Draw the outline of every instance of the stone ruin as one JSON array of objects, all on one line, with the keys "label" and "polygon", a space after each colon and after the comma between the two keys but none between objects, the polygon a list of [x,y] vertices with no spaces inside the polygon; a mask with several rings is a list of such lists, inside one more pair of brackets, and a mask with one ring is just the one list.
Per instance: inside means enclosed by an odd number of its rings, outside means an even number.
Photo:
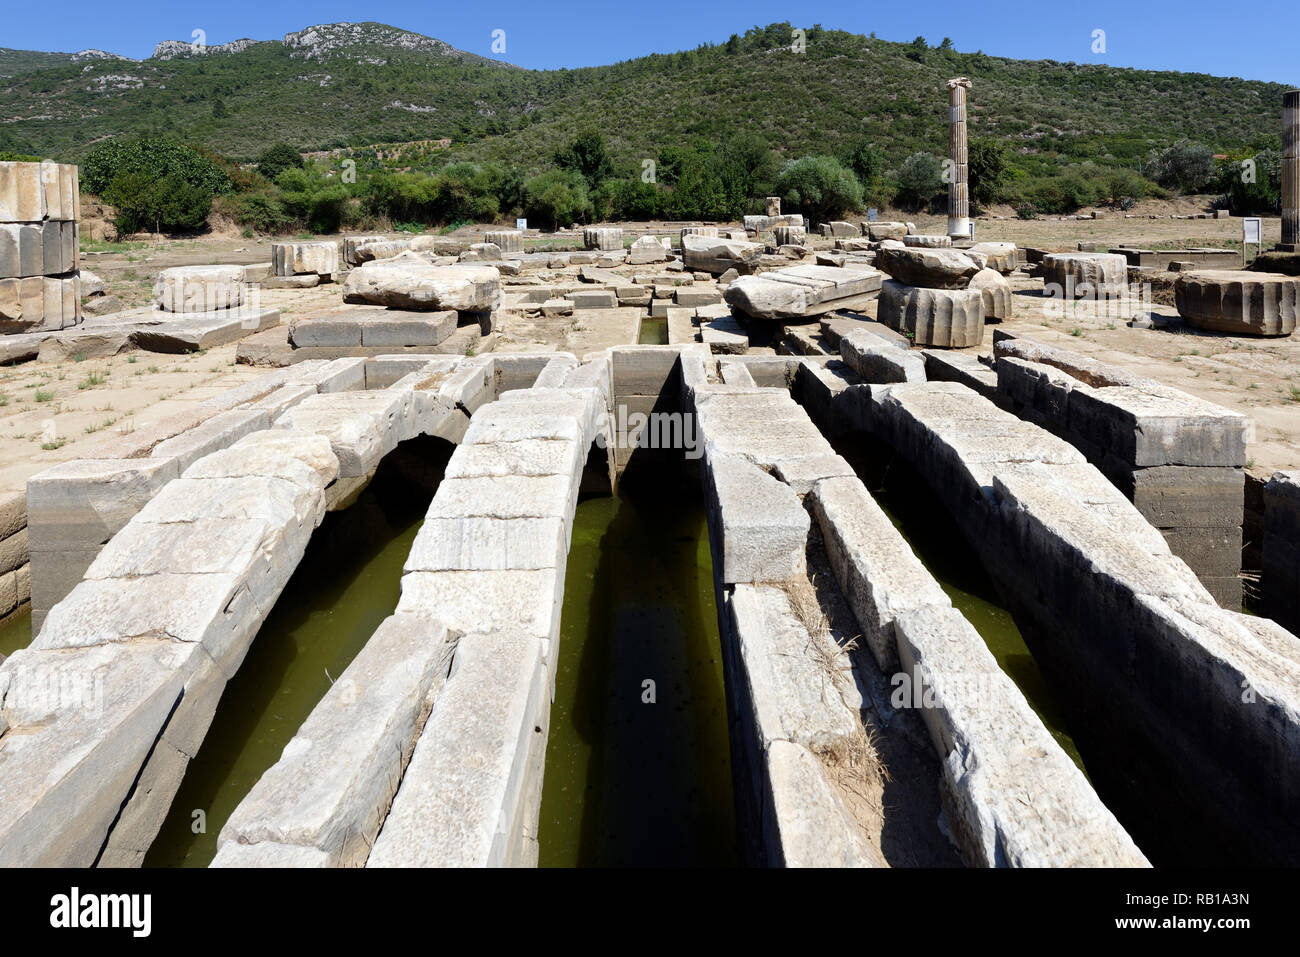
[{"label": "stone ruin", "polygon": [[80,203],[78,168],[73,165],[26,162],[0,162],[0,335],[29,332],[57,331],[75,326],[82,320],[78,230]]}]

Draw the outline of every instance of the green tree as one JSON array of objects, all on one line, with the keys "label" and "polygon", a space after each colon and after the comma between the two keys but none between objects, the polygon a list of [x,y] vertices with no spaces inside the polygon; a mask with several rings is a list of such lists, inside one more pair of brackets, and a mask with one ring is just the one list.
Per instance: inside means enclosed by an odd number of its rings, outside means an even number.
[{"label": "green tree", "polygon": [[594,188],[613,175],[614,166],[603,134],[593,129],[586,129],[555,153],[555,164],[562,169],[576,172],[582,176],[589,188]]},{"label": "green tree", "polygon": [[156,180],[146,172],[120,172],[102,193],[103,198],[117,209],[116,226],[122,234],[144,231],[163,233],[192,233],[204,228],[214,195],[203,187],[187,183],[176,173]]},{"label": "green tree", "polygon": [[1183,140],[1159,152],[1152,152],[1143,172],[1162,186],[1186,193],[1196,193],[1210,185],[1214,175],[1214,162],[1212,150],[1203,144]]},{"label": "green tree", "polygon": [[269,180],[274,181],[285,169],[303,168],[303,158],[296,148],[286,143],[281,142],[268,147],[259,157],[257,161],[258,171]]},{"label": "green tree", "polygon": [[898,172],[899,188],[899,198],[908,208],[918,209],[926,207],[943,189],[944,185],[941,165],[937,157],[928,152],[922,151],[913,154],[906,159]]},{"label": "green tree", "polygon": [[779,175],[776,187],[777,192],[792,210],[797,210],[815,221],[825,221],[862,208],[863,199],[862,187],[853,173],[834,157],[821,155],[803,157],[786,163]]},{"label": "green tree", "polygon": [[573,169],[551,169],[527,181],[524,187],[524,205],[529,218],[551,224],[554,229],[581,220],[587,213],[590,207],[586,181]]},{"label": "green tree", "polygon": [[1220,164],[1217,176],[1218,184],[1228,203],[1228,207],[1234,215],[1277,215],[1281,208],[1281,152],[1269,149],[1233,157]]},{"label": "green tree", "polygon": [[968,180],[971,199],[979,204],[988,205],[1000,200],[1008,169],[1008,160],[1005,147],[999,142],[985,138],[972,139],[968,147]]},{"label": "green tree", "polygon": [[863,188],[864,196],[870,198],[879,196],[883,186],[883,178],[885,167],[884,152],[869,139],[861,138],[851,146],[845,158],[845,164],[854,174]]}]

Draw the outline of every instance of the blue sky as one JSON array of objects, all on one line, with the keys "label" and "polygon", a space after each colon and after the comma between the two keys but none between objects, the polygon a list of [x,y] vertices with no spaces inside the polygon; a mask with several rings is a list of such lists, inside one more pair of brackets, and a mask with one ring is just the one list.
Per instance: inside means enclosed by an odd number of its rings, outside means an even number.
[{"label": "blue sky", "polygon": [[[375,20],[436,37],[465,50],[491,56],[492,30],[505,30],[507,61],[533,68],[573,67],[609,63],[653,52],[670,52],[724,39],[749,27],[787,20],[798,26],[821,25],[903,42],[921,34],[935,45],[948,35],[959,50],[1022,58],[1043,58],[1206,73],[1300,85],[1300,0],[1185,0],[1173,3],[1151,0],[1048,2],[1015,5],[969,2],[818,2],[655,0],[446,2],[406,0],[317,0],[307,3],[225,0],[203,4],[176,3],[172,0],[59,0],[56,17],[47,4],[10,0],[0,24],[0,47],[71,51],[92,47],[139,58],[148,56],[159,39],[190,39],[194,29],[204,29],[209,45],[238,38],[273,39],[318,22]],[[1106,53],[1093,53],[1093,30],[1105,30]]]}]

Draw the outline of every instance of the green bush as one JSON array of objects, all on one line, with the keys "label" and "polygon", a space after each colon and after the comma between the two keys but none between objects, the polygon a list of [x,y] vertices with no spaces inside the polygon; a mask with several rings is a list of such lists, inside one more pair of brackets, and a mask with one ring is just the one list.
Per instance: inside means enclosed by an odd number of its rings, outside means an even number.
[{"label": "green bush", "polygon": [[855,175],[832,156],[804,156],[789,162],[783,167],[777,180],[776,191],[783,201],[783,210],[787,205],[791,210],[800,212],[814,221],[821,222],[861,209],[863,204],[863,190]]},{"label": "green bush", "polygon": [[1211,184],[1215,173],[1213,153],[1208,146],[1183,140],[1162,151],[1151,153],[1144,169],[1145,174],[1164,187],[1187,193],[1200,192]]},{"label": "green bush", "polygon": [[296,226],[302,226],[314,232],[323,233],[336,232],[342,226],[350,197],[349,191],[345,185],[325,178],[315,167],[299,169],[289,169],[282,172],[275,182],[281,194],[284,211]]},{"label": "green bush", "polygon": [[529,218],[549,224],[556,229],[580,220],[587,215],[591,207],[585,179],[574,170],[552,169],[526,181],[524,188],[524,208]]},{"label": "green bush", "polygon": [[[1234,215],[1277,215],[1281,208],[1281,152],[1269,149],[1234,157],[1220,163],[1216,175],[1216,181],[1227,202],[1227,206]],[[1248,160],[1253,163],[1253,170],[1243,163]],[[1248,181],[1253,175],[1253,181]]]},{"label": "green bush", "polygon": [[102,191],[103,198],[118,210],[115,222],[120,233],[126,234],[144,231],[172,233],[187,233],[199,231],[204,227],[212,204],[212,193],[200,186],[191,185],[174,173],[157,180],[146,172],[121,172]]},{"label": "green bush", "polygon": [[855,175],[862,187],[865,198],[881,198],[885,168],[885,157],[883,151],[871,141],[867,139],[859,139],[849,150],[845,158],[845,164]]},{"label": "green bush", "polygon": [[115,138],[98,144],[80,165],[80,183],[85,192],[104,195],[112,182],[124,173],[139,174],[157,181],[172,176],[191,186],[205,190],[209,196],[231,192],[234,184],[227,172],[198,150],[166,137],[145,135],[125,139]]},{"label": "green bush", "polygon": [[277,143],[263,152],[257,160],[258,171],[267,179],[273,181],[285,170],[302,168],[304,164],[302,157],[294,147],[285,143]]},{"label": "green bush", "polygon": [[616,220],[650,220],[659,217],[661,209],[661,200],[659,192],[655,184],[636,179],[613,181],[610,195],[610,216]]},{"label": "green bush", "polygon": [[969,195],[972,202],[985,205],[996,203],[1002,198],[1002,188],[1008,172],[1008,159],[1005,147],[997,141],[981,138],[971,140],[968,147],[968,175]]},{"label": "green bush", "polygon": [[905,160],[898,174],[898,197],[905,207],[912,209],[919,209],[927,207],[935,197],[944,190],[942,167],[937,157],[930,153],[922,151],[914,153]]},{"label": "green bush", "polygon": [[273,188],[218,198],[216,210],[237,222],[259,232],[271,234],[286,232],[295,225],[286,212],[280,193]]}]

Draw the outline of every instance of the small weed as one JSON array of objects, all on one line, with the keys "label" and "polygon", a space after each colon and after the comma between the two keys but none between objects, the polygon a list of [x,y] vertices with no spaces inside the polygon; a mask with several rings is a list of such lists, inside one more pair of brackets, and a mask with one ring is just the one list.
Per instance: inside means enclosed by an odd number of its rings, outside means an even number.
[{"label": "small weed", "polygon": [[53,393],[38,389],[34,392],[34,400],[39,403],[49,402],[54,398]]},{"label": "small weed", "polygon": [[1076,337],[1084,337],[1084,330],[1080,327],[1076,327],[1070,331],[1071,336]]},{"label": "small weed", "polygon": [[135,364],[137,361],[137,357],[131,354],[126,360],[128,364]]},{"label": "small weed", "polygon": [[67,440],[63,438],[60,438],[53,441],[42,442],[40,448],[45,451],[57,450],[66,444]]},{"label": "small weed", "polygon": [[81,390],[91,389],[103,384],[106,381],[103,372],[91,372],[82,382],[78,383],[78,389]]}]

